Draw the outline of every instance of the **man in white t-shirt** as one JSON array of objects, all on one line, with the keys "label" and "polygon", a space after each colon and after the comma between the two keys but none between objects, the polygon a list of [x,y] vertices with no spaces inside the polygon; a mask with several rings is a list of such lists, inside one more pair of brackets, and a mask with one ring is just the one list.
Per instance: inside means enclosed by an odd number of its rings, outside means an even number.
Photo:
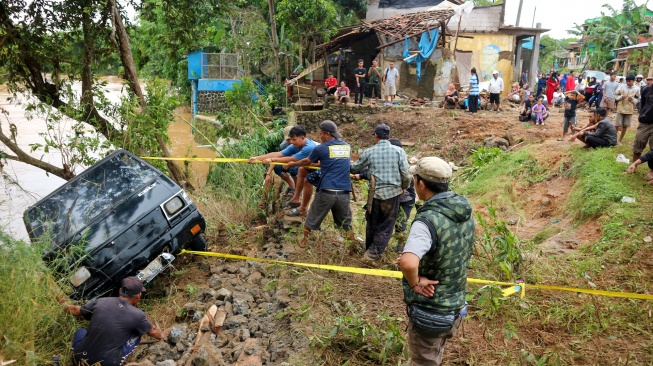
[{"label": "man in white t-shirt", "polygon": [[499,112],[500,110],[500,95],[504,89],[504,83],[502,78],[498,76],[498,71],[494,69],[493,73],[493,77],[490,79],[489,84],[490,102],[492,106],[492,110]]},{"label": "man in white t-shirt", "polygon": [[399,81],[399,72],[394,66],[394,62],[390,62],[384,73],[383,80],[385,86],[385,90],[386,106],[392,106],[397,90],[397,86]]}]

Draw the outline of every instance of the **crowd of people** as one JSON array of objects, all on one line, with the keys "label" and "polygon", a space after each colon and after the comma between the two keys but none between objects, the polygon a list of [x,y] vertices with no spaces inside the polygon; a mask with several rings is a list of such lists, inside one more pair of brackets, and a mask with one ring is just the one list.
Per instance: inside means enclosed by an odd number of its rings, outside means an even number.
[{"label": "crowd of people", "polygon": [[[372,65],[368,68],[365,67],[364,60],[359,59],[353,73],[355,81],[354,96],[354,105],[363,105],[364,96],[368,98],[368,105],[377,105],[381,97],[381,89],[383,86],[384,106],[392,106],[397,92],[397,86],[399,83],[399,70],[395,68],[394,62],[390,62],[385,70],[379,67],[377,59],[372,61]],[[324,89],[327,95],[334,95],[339,104],[345,105],[351,101],[351,91],[344,80],[339,83],[333,73],[329,73],[327,78],[324,83]]]}]

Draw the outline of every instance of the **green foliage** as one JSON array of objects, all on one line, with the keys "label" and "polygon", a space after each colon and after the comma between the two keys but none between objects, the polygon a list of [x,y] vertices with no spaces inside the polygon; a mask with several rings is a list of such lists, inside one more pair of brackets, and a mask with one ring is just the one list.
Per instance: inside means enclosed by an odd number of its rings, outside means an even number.
[{"label": "green foliage", "polygon": [[0,355],[4,356],[5,361],[15,359],[18,365],[38,365],[49,364],[53,355],[62,355],[61,364],[70,364],[70,342],[77,324],[72,316],[65,315],[56,297],[66,297],[57,287],[52,272],[41,259],[41,251],[45,246],[40,243],[27,243],[13,239],[0,231],[0,291],[2,295],[0,302],[0,329],[2,329],[2,341],[0,341]]},{"label": "green foliage", "polygon": [[361,362],[371,362],[376,365],[397,364],[398,357],[407,357],[407,342],[401,333],[405,321],[401,318],[392,316],[385,312],[377,316],[375,324],[368,320],[364,310],[347,301],[344,309],[334,302],[338,316],[333,319],[334,324],[324,327],[323,334],[319,335],[312,339],[312,345],[331,352],[337,352],[352,355],[352,363],[354,358]]},{"label": "green foliage", "polygon": [[508,281],[515,281],[519,276],[520,267],[524,258],[521,247],[521,243],[519,239],[507,226],[505,222],[497,217],[497,209],[487,204],[488,208],[489,219],[486,220],[481,214],[477,214],[477,222],[484,232],[477,243],[477,247],[483,258],[490,261],[494,266],[490,266],[491,271],[496,268],[500,269],[502,276],[497,276],[496,270],[491,274]]},{"label": "green foliage", "polygon": [[284,25],[289,32],[290,36],[295,39],[302,39],[317,32],[322,32],[327,38],[336,32],[337,25],[337,9],[333,2],[329,0],[282,0],[277,3],[276,16],[279,23]]},{"label": "green foliage", "polygon": [[499,148],[488,148],[482,147],[476,150],[473,150],[472,154],[470,157],[472,164],[464,169],[462,173],[455,178],[463,181],[468,180],[473,180],[478,174],[481,170],[495,159],[500,156],[504,151]]}]

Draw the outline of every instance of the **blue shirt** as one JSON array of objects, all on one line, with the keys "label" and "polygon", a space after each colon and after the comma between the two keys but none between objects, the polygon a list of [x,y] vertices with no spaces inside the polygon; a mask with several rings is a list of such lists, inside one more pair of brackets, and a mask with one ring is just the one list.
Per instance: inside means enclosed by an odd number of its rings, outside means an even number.
[{"label": "blue shirt", "polygon": [[469,82],[471,87],[470,88],[469,94],[472,95],[479,95],[479,80],[477,75],[475,74],[474,74],[470,76],[470,80]]},{"label": "blue shirt", "polygon": [[350,176],[350,169],[351,149],[350,145],[343,141],[335,139],[330,140],[315,147],[312,151],[308,158],[313,163],[320,162],[322,175],[319,186],[317,187],[317,191],[326,189],[335,190],[342,190],[350,192],[352,188]]},{"label": "blue shirt", "polygon": [[284,150],[280,151],[284,157],[293,156],[298,161],[308,157],[317,144],[312,140],[306,137],[306,142],[303,148],[298,148],[291,144],[287,146]]}]

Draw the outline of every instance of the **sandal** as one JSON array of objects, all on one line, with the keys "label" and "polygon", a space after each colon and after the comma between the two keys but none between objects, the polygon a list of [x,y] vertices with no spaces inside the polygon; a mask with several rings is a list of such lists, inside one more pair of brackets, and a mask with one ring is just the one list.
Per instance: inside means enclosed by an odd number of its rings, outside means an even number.
[{"label": "sandal", "polygon": [[285,190],[284,197],[287,198],[291,198],[293,197],[295,193],[295,189],[289,188]]},{"label": "sandal", "polygon": [[301,203],[297,203],[289,201],[287,201],[284,205],[285,208],[296,208],[300,207]]},{"label": "sandal", "polygon": [[307,212],[303,212],[301,211],[297,208],[292,208],[292,209],[285,212],[286,216],[295,217],[303,217],[307,215]]}]

